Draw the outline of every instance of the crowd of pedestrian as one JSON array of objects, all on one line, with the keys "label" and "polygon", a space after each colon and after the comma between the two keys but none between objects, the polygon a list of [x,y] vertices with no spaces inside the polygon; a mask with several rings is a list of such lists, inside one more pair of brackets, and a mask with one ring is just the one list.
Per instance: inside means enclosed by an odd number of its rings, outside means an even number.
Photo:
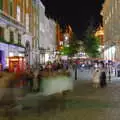
[{"label": "crowd of pedestrian", "polygon": [[38,66],[37,68],[31,67],[31,69],[29,69],[29,70],[25,72],[25,75],[23,79],[25,79],[27,82],[27,86],[29,86],[31,92],[39,92],[41,87],[40,87],[42,79],[43,78],[45,73],[50,73],[46,75],[48,75],[48,78],[50,74],[51,76],[51,73],[59,72],[64,71],[69,71],[70,63],[70,61],[64,61],[66,60],[62,61],[64,60],[58,60],[60,61],[56,61],[50,62],[49,60],[46,64],[42,65],[38,65]]}]

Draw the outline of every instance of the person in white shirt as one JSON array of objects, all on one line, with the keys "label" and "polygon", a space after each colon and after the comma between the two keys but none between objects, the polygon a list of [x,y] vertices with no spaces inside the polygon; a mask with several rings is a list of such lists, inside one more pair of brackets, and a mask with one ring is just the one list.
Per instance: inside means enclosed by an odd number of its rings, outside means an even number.
[{"label": "person in white shirt", "polygon": [[96,68],[93,74],[93,78],[92,80],[93,84],[93,87],[98,88],[100,83],[100,69],[97,68],[97,70]]}]

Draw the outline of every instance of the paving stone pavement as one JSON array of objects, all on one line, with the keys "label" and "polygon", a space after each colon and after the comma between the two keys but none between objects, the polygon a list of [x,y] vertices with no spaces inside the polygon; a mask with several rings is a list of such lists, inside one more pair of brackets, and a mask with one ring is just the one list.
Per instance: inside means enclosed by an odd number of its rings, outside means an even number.
[{"label": "paving stone pavement", "polygon": [[[105,88],[93,88],[91,82],[89,81],[84,81],[75,81],[74,86],[74,90],[71,92],[69,92],[63,96],[58,95],[58,99],[53,99],[50,101],[49,99],[49,104],[46,103],[42,105],[50,105],[49,107],[53,107],[53,109],[49,109],[48,111],[48,107],[44,107],[46,108],[45,112],[38,112],[35,110],[26,110],[24,113],[24,115],[20,115],[15,118],[18,120],[28,120],[26,119],[33,120],[120,120],[120,81],[112,82],[108,83],[107,87]],[[60,104],[55,107],[54,108],[56,101],[58,102],[59,99],[60,100]]]}]

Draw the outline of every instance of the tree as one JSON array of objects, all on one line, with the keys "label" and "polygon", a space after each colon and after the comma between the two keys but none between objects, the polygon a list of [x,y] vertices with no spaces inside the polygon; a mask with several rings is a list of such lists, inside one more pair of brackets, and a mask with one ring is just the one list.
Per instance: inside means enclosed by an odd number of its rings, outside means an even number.
[{"label": "tree", "polygon": [[69,42],[69,47],[65,47],[65,45],[61,52],[62,53],[65,55],[67,55],[71,57],[72,56],[76,53],[78,52],[80,44],[79,46],[79,42],[78,39],[75,33],[73,33],[71,38]]},{"label": "tree", "polygon": [[88,55],[89,56],[93,58],[99,57],[100,54],[99,49],[99,38],[94,36],[94,35],[91,34],[91,35],[86,36],[86,38],[84,42],[84,45],[85,51]]},{"label": "tree", "polygon": [[93,18],[92,18],[88,27],[85,33],[84,38],[84,42],[83,40],[85,52],[89,55],[87,56],[94,58],[99,57],[100,53],[99,51],[99,47],[100,43],[99,38],[94,35],[94,29],[95,29],[94,25]]}]

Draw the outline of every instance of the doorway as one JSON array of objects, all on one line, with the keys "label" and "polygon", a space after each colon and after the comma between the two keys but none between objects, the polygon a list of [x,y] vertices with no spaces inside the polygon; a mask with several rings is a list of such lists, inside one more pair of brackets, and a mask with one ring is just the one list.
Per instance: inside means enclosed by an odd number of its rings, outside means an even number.
[{"label": "doorway", "polygon": [[5,58],[5,52],[2,50],[0,50],[0,64],[2,65],[2,69],[4,69],[6,65]]}]

